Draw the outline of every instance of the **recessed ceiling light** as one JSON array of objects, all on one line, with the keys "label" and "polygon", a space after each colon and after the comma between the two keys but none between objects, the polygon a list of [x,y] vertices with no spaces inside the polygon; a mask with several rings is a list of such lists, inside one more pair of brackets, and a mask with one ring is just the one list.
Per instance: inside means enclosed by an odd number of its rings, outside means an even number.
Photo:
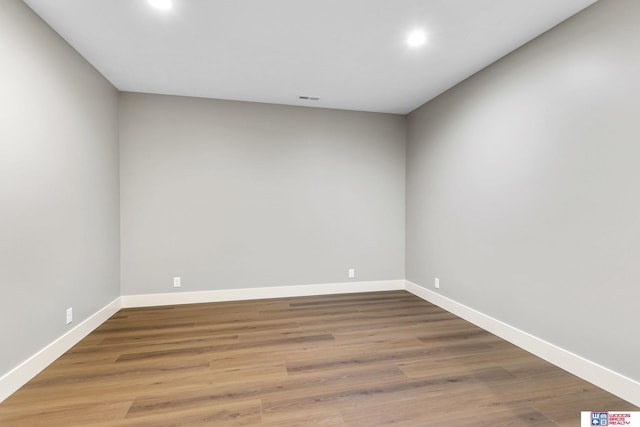
[{"label": "recessed ceiling light", "polygon": [[172,0],[148,0],[149,4],[150,4],[154,7],[161,10],[168,10],[172,8]]},{"label": "recessed ceiling light", "polygon": [[412,31],[409,35],[407,39],[407,44],[412,47],[417,47],[422,45],[426,42],[427,38],[426,33],[422,30],[419,29]]}]

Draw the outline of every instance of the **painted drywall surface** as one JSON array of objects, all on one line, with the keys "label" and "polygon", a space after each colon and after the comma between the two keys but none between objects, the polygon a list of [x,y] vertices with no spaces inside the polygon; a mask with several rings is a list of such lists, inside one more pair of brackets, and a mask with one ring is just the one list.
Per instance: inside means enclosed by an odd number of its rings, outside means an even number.
[{"label": "painted drywall surface", "polygon": [[[355,268],[355,281],[404,279],[404,226],[405,120],[403,116],[154,95],[123,93],[120,98],[122,259],[121,266],[122,295],[346,282],[348,269]],[[173,276],[182,277],[182,288],[173,289]]]},{"label": "painted drywall surface", "polygon": [[633,0],[603,0],[417,110],[408,117],[407,176],[407,279],[434,290],[434,277],[440,277],[439,293],[634,379],[640,381],[640,311],[637,304],[640,299],[640,93],[640,2]]},{"label": "painted drywall surface", "polygon": [[[0,131],[0,273],[0,376],[118,297],[119,293],[119,218],[117,91],[23,3],[17,0],[3,0],[0,4]],[[73,307],[74,322],[67,326],[65,314],[67,307]]]}]

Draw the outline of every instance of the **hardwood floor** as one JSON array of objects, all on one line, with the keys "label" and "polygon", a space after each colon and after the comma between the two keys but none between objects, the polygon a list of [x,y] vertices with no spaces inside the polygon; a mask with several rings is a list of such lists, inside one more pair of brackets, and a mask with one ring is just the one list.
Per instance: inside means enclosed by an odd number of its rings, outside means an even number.
[{"label": "hardwood floor", "polygon": [[579,426],[581,410],[639,410],[634,406],[406,292],[387,292],[129,309],[123,309],[0,405],[0,426],[193,426],[197,425],[342,426]]}]

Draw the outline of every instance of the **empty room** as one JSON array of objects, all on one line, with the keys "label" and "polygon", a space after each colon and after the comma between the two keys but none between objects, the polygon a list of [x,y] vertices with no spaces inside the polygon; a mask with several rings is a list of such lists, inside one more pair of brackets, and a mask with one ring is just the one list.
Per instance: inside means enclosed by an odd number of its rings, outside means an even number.
[{"label": "empty room", "polygon": [[638,0],[233,0],[0,0],[0,426],[195,426],[199,425],[342,426],[541,426],[640,425],[640,6]]}]

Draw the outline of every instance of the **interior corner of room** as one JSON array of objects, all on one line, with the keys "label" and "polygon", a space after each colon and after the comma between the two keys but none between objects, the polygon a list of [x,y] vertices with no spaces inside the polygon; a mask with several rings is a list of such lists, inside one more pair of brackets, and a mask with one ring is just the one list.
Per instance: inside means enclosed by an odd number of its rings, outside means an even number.
[{"label": "interior corner of room", "polygon": [[408,290],[639,406],[640,402],[640,347],[638,340],[640,285],[640,199],[637,195],[640,178],[640,82],[640,4],[635,0],[601,0],[406,115],[196,98],[119,91],[20,0],[3,0],[0,6],[0,246],[2,293],[0,300],[0,402],[122,307],[400,289]]}]

